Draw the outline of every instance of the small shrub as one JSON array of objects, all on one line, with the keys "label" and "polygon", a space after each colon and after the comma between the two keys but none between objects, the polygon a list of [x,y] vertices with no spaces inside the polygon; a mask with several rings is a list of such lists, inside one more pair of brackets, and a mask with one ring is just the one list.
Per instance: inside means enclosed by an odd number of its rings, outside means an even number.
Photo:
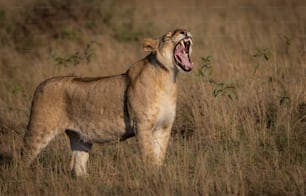
[{"label": "small shrub", "polygon": [[222,96],[226,96],[232,100],[237,100],[238,98],[238,96],[236,92],[236,88],[233,82],[229,81],[221,82],[217,82],[213,77],[213,75],[212,56],[201,57],[202,63],[197,71],[197,75],[200,79],[204,79],[204,80],[209,82],[212,87],[214,88],[213,92],[213,96],[215,97]]},{"label": "small shrub", "polygon": [[101,44],[97,42],[93,42],[93,41],[89,43],[88,43],[84,49],[82,50],[84,51],[78,51],[74,53],[62,56],[58,55],[52,51],[50,53],[50,58],[54,61],[56,66],[68,66],[72,65],[75,66],[80,64],[84,62],[84,63],[89,64],[96,53],[93,45],[95,44],[99,46],[101,46]]}]

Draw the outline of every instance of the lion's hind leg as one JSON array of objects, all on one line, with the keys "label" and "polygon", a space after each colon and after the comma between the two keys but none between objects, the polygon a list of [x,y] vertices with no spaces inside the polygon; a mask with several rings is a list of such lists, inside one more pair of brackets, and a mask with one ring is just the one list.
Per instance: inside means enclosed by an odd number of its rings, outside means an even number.
[{"label": "lion's hind leg", "polygon": [[70,144],[72,152],[72,155],[70,164],[70,168],[72,172],[72,174],[78,177],[79,176],[86,176],[87,174],[87,163],[89,156],[89,151],[91,150],[92,144],[90,143],[85,142],[81,140],[80,136],[77,132],[70,130],[66,130],[66,132],[70,140]]},{"label": "lion's hind leg", "polygon": [[58,135],[59,131],[54,129],[45,127],[43,124],[37,124],[29,126],[29,127],[25,134],[23,141],[23,145],[21,151],[21,161],[25,164],[29,166],[41,151],[43,149],[44,149],[55,136]]}]

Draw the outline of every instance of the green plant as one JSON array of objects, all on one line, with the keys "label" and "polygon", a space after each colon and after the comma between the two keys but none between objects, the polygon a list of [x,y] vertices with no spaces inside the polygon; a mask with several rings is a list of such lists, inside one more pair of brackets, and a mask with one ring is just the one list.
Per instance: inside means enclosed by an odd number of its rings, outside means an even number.
[{"label": "green plant", "polygon": [[285,35],[284,38],[287,46],[289,47],[292,43],[293,38],[290,36]]},{"label": "green plant", "polygon": [[256,48],[256,50],[254,54],[251,56],[255,59],[252,59],[255,61],[255,65],[254,74],[256,73],[258,68],[259,68],[259,63],[260,59],[265,59],[263,60],[267,61],[271,58],[272,54],[270,50],[267,48]]},{"label": "green plant", "polygon": [[279,104],[281,105],[285,105],[289,106],[291,102],[291,99],[289,95],[287,94],[289,93],[284,92],[284,93],[278,96]]},{"label": "green plant", "polygon": [[54,61],[57,66],[67,66],[71,65],[75,66],[81,64],[79,63],[85,62],[86,64],[90,63],[90,62],[92,58],[95,54],[95,48],[92,46],[95,44],[99,46],[101,45],[100,43],[92,41],[93,42],[88,43],[84,49],[82,50],[84,51],[78,51],[74,53],[62,56],[58,55],[52,51],[50,53],[50,58]]},{"label": "green plant", "polygon": [[267,61],[271,58],[272,54],[270,50],[267,48],[256,48],[256,51],[254,55],[253,56],[253,57],[258,58],[263,58]]},{"label": "green plant", "polygon": [[236,92],[236,88],[232,81],[227,81],[225,82],[221,82],[215,85],[215,90],[214,88],[213,93],[214,97],[216,97],[220,95],[222,96],[226,96],[232,100],[237,100],[238,98],[238,96]]},{"label": "green plant", "polygon": [[83,54],[87,64],[91,62],[92,58],[96,55],[96,53],[94,45],[101,46],[102,46],[102,44],[98,42],[92,41],[89,43],[88,43],[83,51]]},{"label": "green plant", "polygon": [[285,50],[287,55],[289,52],[289,48],[292,43],[293,39],[293,37],[285,35],[284,38],[286,45]]},{"label": "green plant", "polygon": [[238,98],[238,96],[236,92],[236,88],[233,82],[229,81],[221,82],[216,82],[216,81],[213,77],[213,75],[212,56],[201,57],[202,63],[197,71],[197,76],[201,79],[203,79],[209,82],[210,85],[214,88],[213,92],[213,96],[215,97],[222,96],[226,96],[232,100],[237,100]]},{"label": "green plant", "polygon": [[79,52],[75,52],[75,53],[64,56],[60,56],[52,52],[50,55],[51,59],[53,59],[54,60],[56,65],[59,66],[65,66],[72,65],[76,66],[76,65],[80,64],[80,62],[82,58]]},{"label": "green plant", "polygon": [[24,90],[24,89],[20,83],[14,82],[9,88],[10,92],[15,95],[23,92]]},{"label": "green plant", "polygon": [[202,65],[201,63],[199,70],[198,68],[197,76],[201,78],[203,78],[209,81],[210,82],[214,82],[212,78],[213,74],[213,68],[211,64],[212,60],[212,56],[205,56],[207,57],[203,57],[201,58],[202,62]]},{"label": "green plant", "polygon": [[63,27],[60,31],[59,36],[58,38],[62,39],[77,40],[81,40],[82,34],[81,36],[81,32],[75,29],[68,27]]}]

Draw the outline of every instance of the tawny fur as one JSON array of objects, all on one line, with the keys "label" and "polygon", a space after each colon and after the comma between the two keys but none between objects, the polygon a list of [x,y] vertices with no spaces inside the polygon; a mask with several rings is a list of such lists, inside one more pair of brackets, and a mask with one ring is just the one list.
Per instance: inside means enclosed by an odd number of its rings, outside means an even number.
[{"label": "tawny fur", "polygon": [[140,152],[143,160],[160,166],[164,159],[173,122],[175,117],[177,92],[176,77],[179,70],[173,59],[173,51],[176,44],[185,36],[192,37],[186,30],[177,30],[168,33],[158,40],[147,39],[144,43],[145,49],[151,52],[148,56],[131,66],[125,74],[108,77],[94,78],[58,77],[49,79],[41,83],[37,88],[34,95],[28,127],[25,134],[22,152],[22,158],[28,165],[52,139],[59,134],[66,132],[70,140],[72,155],[70,166],[76,176],[87,175],[86,166],[92,144],[97,142],[101,143],[119,141],[136,135]]}]

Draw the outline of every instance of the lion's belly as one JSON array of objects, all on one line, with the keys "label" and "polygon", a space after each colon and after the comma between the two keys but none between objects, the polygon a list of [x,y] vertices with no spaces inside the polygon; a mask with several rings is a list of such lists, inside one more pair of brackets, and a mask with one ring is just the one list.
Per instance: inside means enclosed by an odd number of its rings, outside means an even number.
[{"label": "lion's belly", "polygon": [[68,118],[67,129],[72,129],[80,134],[84,140],[96,142],[106,142],[116,140],[126,133],[129,121],[125,105],[125,89],[126,87],[125,82],[122,77],[115,77],[102,80],[99,82],[82,84],[82,88],[67,89],[66,96],[67,104],[65,110]]},{"label": "lion's belly", "polygon": [[124,120],[124,118],[119,115],[118,115],[116,119],[115,116],[110,117],[102,115],[90,115],[89,118],[85,119],[76,117],[71,120],[69,126],[68,124],[68,129],[72,129],[80,134],[84,141],[101,142],[99,143],[107,142],[115,140],[118,140],[121,136],[125,134],[126,130],[126,124]]}]

